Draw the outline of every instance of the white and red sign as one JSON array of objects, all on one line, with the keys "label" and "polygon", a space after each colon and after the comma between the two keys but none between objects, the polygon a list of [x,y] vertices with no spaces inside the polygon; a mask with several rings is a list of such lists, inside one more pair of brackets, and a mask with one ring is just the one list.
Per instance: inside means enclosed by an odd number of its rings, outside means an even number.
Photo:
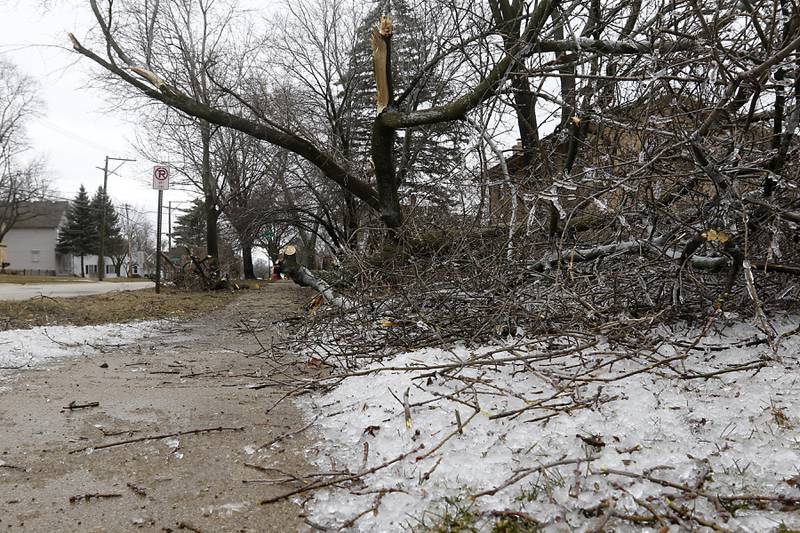
[{"label": "white and red sign", "polygon": [[169,190],[169,180],[170,172],[168,167],[160,165],[155,165],[153,168],[153,189],[160,190]]}]

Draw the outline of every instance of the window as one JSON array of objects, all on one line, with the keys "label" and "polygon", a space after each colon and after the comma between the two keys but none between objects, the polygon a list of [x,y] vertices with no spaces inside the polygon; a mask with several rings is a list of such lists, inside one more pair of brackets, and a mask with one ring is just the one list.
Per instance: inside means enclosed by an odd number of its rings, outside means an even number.
[{"label": "window", "polygon": [[40,250],[31,250],[31,262],[34,263],[39,263],[40,261]]},{"label": "window", "polygon": [[85,273],[88,274],[96,274],[98,271],[98,266],[96,265],[85,265]]},{"label": "window", "polygon": [[105,267],[106,274],[114,274],[115,272],[115,270],[113,264],[111,265],[106,264]]}]

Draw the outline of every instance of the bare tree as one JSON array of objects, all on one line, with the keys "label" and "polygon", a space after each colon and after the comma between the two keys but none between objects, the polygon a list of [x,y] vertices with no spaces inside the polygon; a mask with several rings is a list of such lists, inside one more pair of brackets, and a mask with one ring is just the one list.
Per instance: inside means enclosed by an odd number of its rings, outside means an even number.
[{"label": "bare tree", "polygon": [[[224,1],[202,1],[168,0],[124,6],[116,13],[109,4],[107,24],[112,25],[116,23],[114,16],[119,16],[121,22],[132,29],[130,47],[143,58],[143,67],[159,71],[166,70],[179,74],[171,80],[176,88],[206,106],[220,105],[223,92],[216,84],[216,78],[234,83],[230,78],[241,65],[235,50],[223,40],[234,23],[234,13]],[[183,163],[170,162],[184,179],[203,194],[206,211],[206,242],[208,255],[216,259],[219,255],[218,221],[222,211],[217,197],[222,186],[219,169],[214,167],[212,145],[219,126],[201,117],[189,117],[162,109],[149,108],[141,111],[152,115],[147,122],[152,125],[149,132],[149,142],[142,143],[141,150],[154,160],[178,155]],[[91,6],[100,17],[99,7],[95,1]]]},{"label": "bare tree", "polygon": [[42,196],[46,191],[46,184],[42,177],[42,164],[40,160],[24,161],[22,155],[29,149],[24,130],[25,122],[36,114],[41,106],[34,81],[19,71],[16,66],[0,59],[0,242],[19,217],[26,214],[19,209],[27,202]]},{"label": "bare tree", "polygon": [[[327,124],[341,123],[355,109],[335,106],[331,121],[325,114],[346,84],[337,79],[341,61],[332,53],[327,75],[317,79],[316,53],[304,57],[305,47],[291,64],[300,79],[312,81],[297,91],[301,112],[282,114],[280,106],[259,106],[258,92],[228,79],[219,100],[210,103],[181,88],[182,71],[176,65],[148,63],[147,56],[135,53],[135,32],[130,24],[113,23],[124,1],[103,8],[91,0],[106,50],[102,57],[73,38],[73,47],[127,87],[196,119],[234,129],[280,147],[315,166],[323,176],[372,209],[397,236],[404,225],[404,209],[401,200],[403,144],[400,140],[422,128],[458,124],[475,110],[497,115],[478,122],[503,121],[512,111],[523,144],[523,164],[507,165],[514,217],[508,234],[511,238],[524,220],[527,235],[540,229],[549,237],[549,252],[530,260],[533,269],[558,267],[578,244],[587,257],[640,249],[616,244],[644,240],[657,248],[669,244],[667,255],[678,262],[678,282],[686,265],[727,265],[726,295],[742,271],[753,288],[750,256],[768,271],[779,267],[770,263],[798,221],[795,166],[786,163],[796,156],[794,144],[798,120],[798,11],[794,4],[777,0],[756,8],[747,3],[694,0],[685,3],[606,0],[559,2],[545,0],[532,7],[510,0],[491,1],[487,9],[479,2],[435,2],[442,18],[455,21],[437,44],[437,52],[425,64],[401,67],[416,70],[399,77],[393,23],[385,18],[372,30],[373,58],[379,108],[372,114],[368,151],[346,153]],[[433,71],[453,64],[452,95],[428,106],[414,106],[413,92]],[[278,45],[266,39],[253,53],[270,70],[276,63],[268,59]],[[704,248],[721,261],[695,261],[692,256]],[[326,35],[302,26],[296,29],[325,44]],[[508,260],[542,249],[514,247]],[[258,75],[267,93],[276,86],[269,76]],[[218,38],[236,41],[231,32]],[[318,88],[318,99],[306,97]]]}]

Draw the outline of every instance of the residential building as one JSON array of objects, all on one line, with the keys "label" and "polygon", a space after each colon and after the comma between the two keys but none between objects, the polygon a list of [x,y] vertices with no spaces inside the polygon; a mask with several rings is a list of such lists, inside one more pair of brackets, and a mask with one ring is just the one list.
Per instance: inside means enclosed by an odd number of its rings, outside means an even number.
[{"label": "residential building", "polygon": [[72,274],[72,257],[68,254],[60,254],[55,251],[60,225],[65,222],[68,202],[35,202],[25,203],[20,206],[19,215],[11,228],[2,240],[5,247],[5,262],[9,263],[7,268],[16,271],[24,271],[44,275],[65,275]]},{"label": "residential building", "polygon": [[[21,203],[18,217],[3,239],[5,262],[7,271],[36,275],[68,275],[81,276],[81,257],[56,252],[59,230],[66,221],[68,202],[64,201],[55,202],[42,201]],[[84,259],[84,276],[89,277],[96,277],[98,273],[98,255],[86,255]],[[116,272],[111,257],[106,257],[106,277],[116,277]],[[127,275],[124,264],[121,271],[123,276]]]}]

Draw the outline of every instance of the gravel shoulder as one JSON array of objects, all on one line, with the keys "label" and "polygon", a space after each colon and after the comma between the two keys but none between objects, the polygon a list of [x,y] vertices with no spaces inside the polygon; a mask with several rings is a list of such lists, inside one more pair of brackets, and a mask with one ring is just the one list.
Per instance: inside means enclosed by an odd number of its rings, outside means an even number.
[{"label": "gravel shoulder", "polygon": [[[0,531],[295,531],[304,529],[299,507],[288,502],[261,507],[259,501],[282,493],[287,487],[259,481],[275,476],[245,464],[293,473],[311,469],[305,462],[306,436],[301,433],[263,448],[259,447],[304,426],[300,413],[290,402],[281,402],[266,415],[266,411],[282,397],[285,391],[247,388],[269,372],[270,362],[254,355],[261,350],[254,334],[266,345],[271,337],[282,335],[273,322],[299,313],[311,294],[288,283],[277,283],[239,297],[227,307],[190,322],[176,323],[161,335],[137,345],[59,362],[58,366],[28,371],[0,384]],[[301,364],[280,366],[296,376],[304,372]],[[81,404],[100,403],[95,407],[67,409],[71,402]],[[154,437],[207,429],[211,431],[148,439]],[[106,447],[129,439],[136,442]]]}]

